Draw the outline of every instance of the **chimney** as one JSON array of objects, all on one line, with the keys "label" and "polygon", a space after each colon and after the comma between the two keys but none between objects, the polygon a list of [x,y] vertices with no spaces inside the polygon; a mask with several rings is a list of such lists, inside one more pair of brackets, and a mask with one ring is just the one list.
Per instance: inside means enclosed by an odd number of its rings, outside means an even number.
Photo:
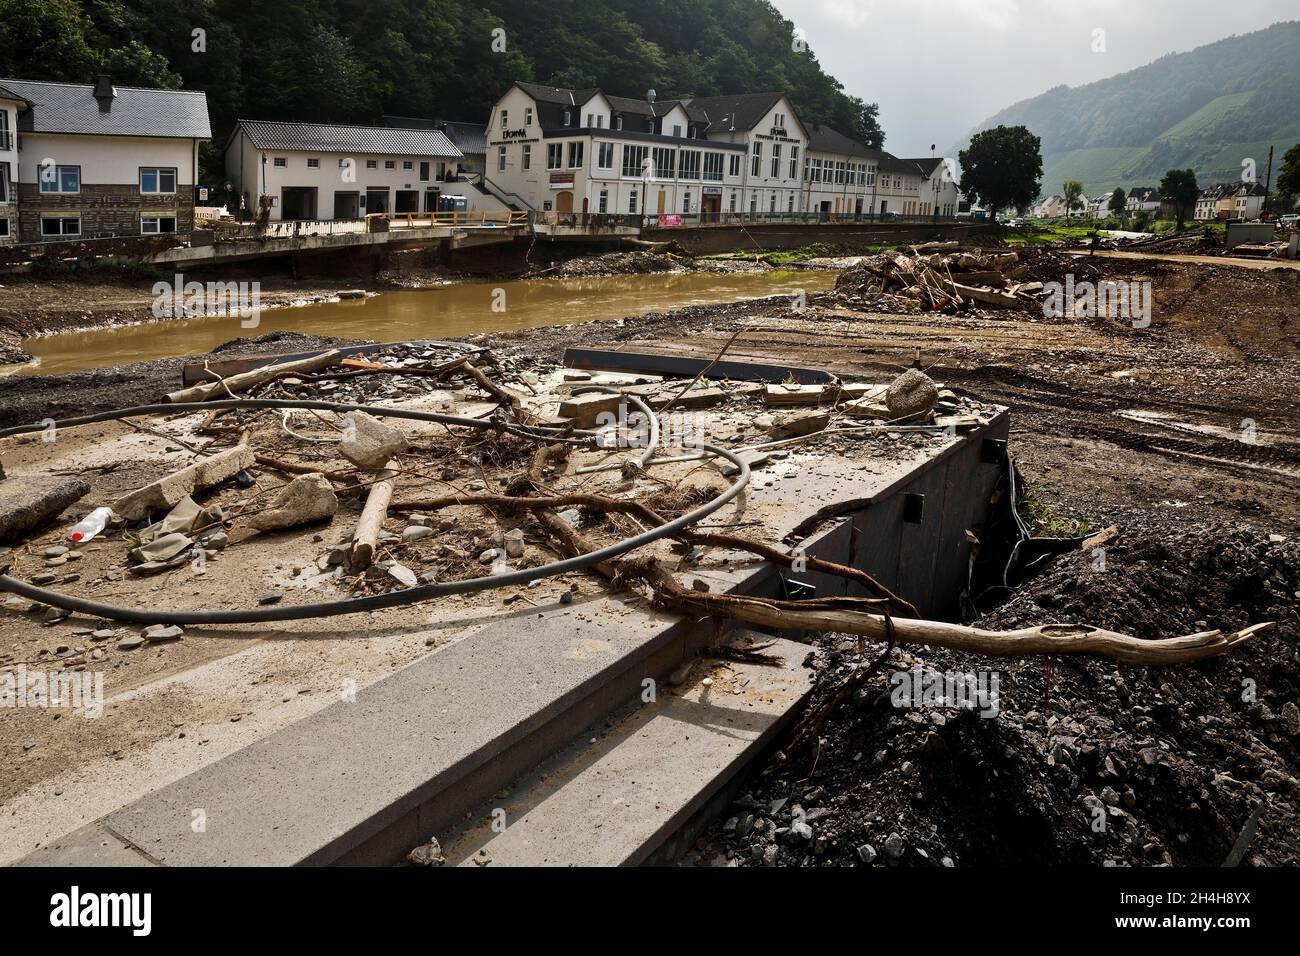
[{"label": "chimney", "polygon": [[106,74],[100,74],[97,78],[93,93],[99,105],[99,110],[102,114],[111,112],[113,100],[117,96],[110,77]]},{"label": "chimney", "polygon": [[648,90],[646,95],[647,99],[650,103],[654,103],[656,100],[657,94],[655,89],[652,88]]}]

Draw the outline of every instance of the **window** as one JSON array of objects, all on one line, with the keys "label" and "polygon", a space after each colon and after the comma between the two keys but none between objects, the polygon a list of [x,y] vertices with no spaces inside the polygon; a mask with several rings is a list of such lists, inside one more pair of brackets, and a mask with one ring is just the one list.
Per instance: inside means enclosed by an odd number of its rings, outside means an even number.
[{"label": "window", "polygon": [[[653,149],[654,174],[657,178],[666,179],[671,179],[675,177],[676,155],[676,149],[657,147]],[[685,151],[683,151],[683,162],[685,162]]]},{"label": "window", "polygon": [[762,158],[762,143],[759,141],[754,141],[752,151],[751,176],[756,178],[760,175]]},{"label": "window", "polygon": [[738,153],[730,155],[729,170],[730,177],[739,177],[741,174],[741,157]]},{"label": "window", "polygon": [[338,168],[348,168],[352,165],[352,160],[348,158],[340,158],[338,161]]},{"label": "window", "polygon": [[875,167],[868,167],[866,173],[866,180],[864,185],[873,186],[876,184],[876,178],[877,172]]},{"label": "window", "polygon": [[307,168],[319,168],[319,158],[307,158]]},{"label": "window", "polygon": [[842,185],[845,180],[845,162],[841,161],[836,161],[835,178],[835,183],[838,185]]},{"label": "window", "polygon": [[638,194],[636,189],[631,189],[629,196],[629,213],[635,214],[637,212],[638,198]]},{"label": "window", "polygon": [[9,202],[10,186],[10,167],[8,162],[0,162],[0,203]]},{"label": "window", "polygon": [[524,170],[531,170],[531,145],[525,144],[522,148],[522,161],[521,168]]},{"label": "window", "polygon": [[612,169],[614,161],[614,143],[603,142],[598,144],[598,167],[601,169]]},{"label": "window", "polygon": [[683,200],[683,212],[688,215],[691,211],[691,195],[689,191],[684,193]]},{"label": "window", "polygon": [[622,154],[622,176],[638,177],[642,175],[644,170],[644,165],[648,155],[648,148],[644,146],[623,145]]},{"label": "window", "polygon": [[81,232],[81,221],[79,216],[60,217],[54,216],[41,218],[41,235],[54,237],[63,236],[79,236]]},{"label": "window", "polygon": [[699,180],[701,176],[701,153],[697,150],[681,150],[681,179]]},{"label": "window", "polygon": [[499,146],[497,153],[497,168],[498,172],[504,172],[506,168],[506,146]]},{"label": "window", "polygon": [[622,116],[617,116],[619,117],[615,117],[614,122],[613,128],[617,130],[623,130],[623,120]]},{"label": "window", "polygon": [[794,196],[792,193],[788,198],[788,207],[787,211],[792,214],[794,210]]},{"label": "window", "polygon": [[403,161],[403,170],[413,170],[414,166],[412,161]]},{"label": "window", "polygon": [[734,214],[737,210],[737,193],[733,190],[730,195],[729,211]]},{"label": "window", "polygon": [[598,203],[598,212],[605,215],[608,211],[608,190],[602,190],[599,192]]},{"label": "window", "polygon": [[708,152],[704,154],[704,171],[703,178],[707,181],[721,181],[723,178],[723,153]]},{"label": "window", "polygon": [[563,113],[563,125],[567,127],[567,126],[571,125],[572,115],[572,111],[566,109]]},{"label": "window", "polygon": [[177,169],[173,168],[142,167],[140,171],[140,189],[142,193],[167,194],[174,194],[176,190]]},{"label": "window", "polygon": [[789,178],[796,181],[798,177],[798,162],[799,146],[792,146],[791,151],[789,165]]},{"label": "window", "polygon": [[506,130],[508,127],[508,110],[503,109],[500,113],[501,125],[501,129]]},{"label": "window", "polygon": [[530,106],[525,109],[525,127],[533,125],[533,110]]},{"label": "window", "polygon": [[547,169],[558,169],[562,167],[562,160],[563,144],[559,143],[552,143],[547,145]]},{"label": "window", "polygon": [[419,181],[426,182],[430,179],[430,163],[427,161],[420,161]]},{"label": "window", "polygon": [[275,157],[273,160],[273,166],[279,168],[287,168],[287,157]]},{"label": "window", "polygon": [[785,129],[785,115],[781,113],[774,113],[774,128]]},{"label": "window", "polygon": [[804,163],[803,178],[805,182],[811,182],[812,167],[811,160],[806,157]]},{"label": "window", "polygon": [[673,125],[673,136],[679,138],[681,137],[682,133],[682,127],[679,125]]},{"label": "window", "polygon": [[377,169],[377,160],[370,159],[366,161],[366,169]]},{"label": "window", "polygon": [[770,213],[776,213],[777,196],[775,192],[771,193],[770,206]]},{"label": "window", "polygon": [[568,166],[572,169],[578,169],[584,167],[584,162],[585,144],[580,141],[568,143]]},{"label": "window", "polygon": [[396,164],[395,160],[385,160],[385,169],[396,169]]},{"label": "window", "polygon": [[10,220],[6,217],[4,218],[0,218],[0,237],[8,237],[10,234]]},{"label": "window", "polygon": [[771,178],[780,178],[781,144],[775,142],[772,147],[771,170]]},{"label": "window", "polygon": [[177,219],[173,216],[141,216],[141,235],[174,234],[177,228]]},{"label": "window", "polygon": [[80,193],[80,166],[42,166],[39,173],[41,193]]},{"label": "window", "polygon": [[11,148],[10,134],[9,129],[9,115],[7,109],[0,107],[0,150],[6,150]]}]

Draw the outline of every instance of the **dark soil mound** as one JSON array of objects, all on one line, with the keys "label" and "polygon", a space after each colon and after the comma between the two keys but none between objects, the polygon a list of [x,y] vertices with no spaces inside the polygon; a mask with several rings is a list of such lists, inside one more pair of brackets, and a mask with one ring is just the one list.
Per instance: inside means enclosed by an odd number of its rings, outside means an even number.
[{"label": "dark soil mound", "polygon": [[[1196,527],[1123,536],[1099,555],[1075,553],[1060,558],[978,624],[996,629],[1079,620],[1152,639],[1212,628],[1234,629],[1266,619],[1280,623],[1223,658],[1172,667],[1132,667],[1079,657],[996,659],[914,647],[896,653],[875,683],[831,719],[818,755],[802,754],[755,783],[696,853],[705,861],[781,865],[846,865],[867,861],[882,865],[1222,865],[1257,807],[1259,825],[1243,861],[1247,866],[1300,863],[1297,766],[1300,751],[1300,540],[1230,527]],[[996,717],[947,706],[895,707],[888,675],[918,664],[944,672],[998,671],[1001,693]],[[868,646],[860,658],[851,640],[828,635],[811,657],[820,701],[854,668],[867,665],[884,647]]]}]

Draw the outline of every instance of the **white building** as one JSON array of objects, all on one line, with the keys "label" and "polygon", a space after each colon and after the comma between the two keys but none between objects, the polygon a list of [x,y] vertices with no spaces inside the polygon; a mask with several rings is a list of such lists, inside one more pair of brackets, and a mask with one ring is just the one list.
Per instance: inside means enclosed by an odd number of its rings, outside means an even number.
[{"label": "white building", "polygon": [[15,241],[17,234],[17,199],[15,191],[16,173],[18,166],[18,152],[17,123],[19,113],[28,107],[27,101],[0,85],[0,245]]},{"label": "white building", "polygon": [[872,197],[876,190],[878,164],[882,154],[826,126],[811,123],[808,127],[808,143],[803,172],[803,193],[800,209],[820,217],[861,216],[872,212]]},{"label": "white building", "polygon": [[197,181],[199,144],[211,137],[206,98],[201,92],[115,87],[108,76],[100,76],[94,85],[0,79],[0,115],[5,116],[0,131],[0,162],[11,181],[5,189],[7,201],[0,209],[3,228],[23,242],[186,233],[193,228],[194,188]]},{"label": "white building", "polygon": [[950,218],[956,215],[961,198],[953,161],[938,156],[905,160],[916,165],[920,170],[922,178],[919,183],[918,215]]},{"label": "white building", "polygon": [[[779,92],[692,98],[688,104],[706,122],[705,135],[713,143],[744,147],[745,159],[741,166],[741,193],[739,209],[750,215],[792,214],[803,211],[802,159],[807,150],[808,132],[797,117],[788,98]],[[729,200],[727,209],[734,210]]]},{"label": "white building", "polygon": [[[311,220],[356,219],[372,213],[436,212],[446,191],[449,169],[453,175],[462,155],[441,130],[391,128],[240,120],[225,145],[225,171],[238,192],[242,209],[255,216],[260,195],[270,196],[270,218]],[[481,195],[466,195],[467,208],[501,208],[500,204]],[[453,188],[457,196],[472,192],[458,183]]]},{"label": "white building", "polygon": [[873,197],[875,214],[879,216],[897,216],[912,217],[920,215],[922,199],[922,186],[928,179],[915,161],[900,159],[884,152],[878,162],[877,188]]},{"label": "white building", "polygon": [[639,100],[603,94],[600,90],[569,90],[521,82],[513,84],[493,108],[487,134],[487,188],[506,203],[552,217],[566,214],[715,217],[740,208],[745,156],[744,144],[716,143],[703,138],[707,117],[682,101]]}]

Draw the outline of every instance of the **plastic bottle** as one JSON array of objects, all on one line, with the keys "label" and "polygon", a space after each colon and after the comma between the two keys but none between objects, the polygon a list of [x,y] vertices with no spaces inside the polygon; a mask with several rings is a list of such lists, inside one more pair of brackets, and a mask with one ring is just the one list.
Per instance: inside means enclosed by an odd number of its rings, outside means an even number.
[{"label": "plastic bottle", "polygon": [[102,532],[112,515],[112,510],[106,506],[94,510],[70,529],[69,536],[70,541],[77,544],[88,542]]}]

